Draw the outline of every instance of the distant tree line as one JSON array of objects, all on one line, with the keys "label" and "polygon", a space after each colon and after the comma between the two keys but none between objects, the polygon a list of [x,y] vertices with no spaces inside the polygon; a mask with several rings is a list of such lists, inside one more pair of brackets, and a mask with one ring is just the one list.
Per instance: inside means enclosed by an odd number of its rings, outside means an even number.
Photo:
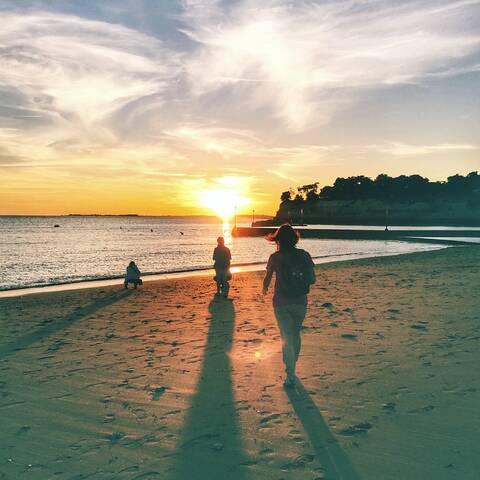
[{"label": "distant tree line", "polygon": [[325,186],[321,189],[318,182],[301,186],[295,190],[291,189],[282,193],[280,209],[292,207],[296,210],[300,208],[308,209],[320,200],[362,200],[373,199],[398,202],[411,201],[432,201],[432,200],[452,197],[465,199],[470,198],[480,198],[480,175],[476,171],[464,176],[458,174],[448,177],[447,181],[440,181],[432,182],[427,178],[417,175],[391,177],[385,174],[380,174],[373,180],[365,176],[354,176],[346,178],[337,178],[332,186]]}]

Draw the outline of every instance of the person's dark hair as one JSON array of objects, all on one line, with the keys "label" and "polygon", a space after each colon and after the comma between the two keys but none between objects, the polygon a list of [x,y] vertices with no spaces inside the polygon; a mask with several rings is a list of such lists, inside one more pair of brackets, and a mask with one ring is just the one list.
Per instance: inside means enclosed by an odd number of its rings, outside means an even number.
[{"label": "person's dark hair", "polygon": [[267,240],[274,242],[278,244],[281,250],[294,249],[299,240],[299,236],[298,232],[294,230],[290,224],[283,224],[278,228],[276,232],[267,236]]},{"label": "person's dark hair", "polygon": [[217,239],[217,243],[221,245],[224,245],[224,238],[222,237],[218,237]]},{"label": "person's dark hair", "polygon": [[129,264],[129,266],[135,266],[135,262],[133,261],[132,260]]}]

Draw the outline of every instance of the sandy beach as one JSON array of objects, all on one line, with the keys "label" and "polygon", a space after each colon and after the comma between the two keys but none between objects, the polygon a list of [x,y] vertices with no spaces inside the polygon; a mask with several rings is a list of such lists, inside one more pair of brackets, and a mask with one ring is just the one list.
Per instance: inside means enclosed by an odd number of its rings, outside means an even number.
[{"label": "sandy beach", "polygon": [[288,480],[341,479],[479,479],[480,449],[478,444],[480,391],[480,321],[480,247],[471,246],[398,256],[320,265],[303,331],[303,348],[298,367],[299,382],[295,390],[284,391],[279,337],[269,296],[261,296],[262,271],[236,274],[231,291],[234,301],[214,300],[214,284],[210,276],[146,282],[138,291],[123,291],[118,286],[0,299],[0,479],[76,480],[91,479],[147,480],[244,479]]}]

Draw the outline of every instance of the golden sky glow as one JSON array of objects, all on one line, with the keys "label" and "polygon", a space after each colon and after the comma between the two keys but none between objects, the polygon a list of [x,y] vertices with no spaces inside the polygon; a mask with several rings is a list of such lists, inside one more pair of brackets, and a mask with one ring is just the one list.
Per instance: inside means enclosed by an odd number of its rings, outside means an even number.
[{"label": "golden sky glow", "polygon": [[114,0],[91,2],[24,0],[21,8],[15,0],[2,0],[0,10],[0,214],[134,213],[151,215],[204,214],[231,216],[236,205],[238,213],[275,213],[281,192],[306,183],[331,184],[337,176],[419,173],[433,180],[480,169],[478,127],[480,120],[480,0],[351,1],[215,0],[188,0],[165,2]]}]

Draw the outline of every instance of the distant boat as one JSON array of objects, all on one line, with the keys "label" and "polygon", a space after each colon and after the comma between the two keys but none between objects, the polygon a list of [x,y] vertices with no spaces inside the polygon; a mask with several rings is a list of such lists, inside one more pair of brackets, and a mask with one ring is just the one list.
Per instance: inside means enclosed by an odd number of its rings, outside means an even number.
[{"label": "distant boat", "polygon": [[58,228],[61,226],[59,224],[55,224],[54,227],[54,228]]}]

